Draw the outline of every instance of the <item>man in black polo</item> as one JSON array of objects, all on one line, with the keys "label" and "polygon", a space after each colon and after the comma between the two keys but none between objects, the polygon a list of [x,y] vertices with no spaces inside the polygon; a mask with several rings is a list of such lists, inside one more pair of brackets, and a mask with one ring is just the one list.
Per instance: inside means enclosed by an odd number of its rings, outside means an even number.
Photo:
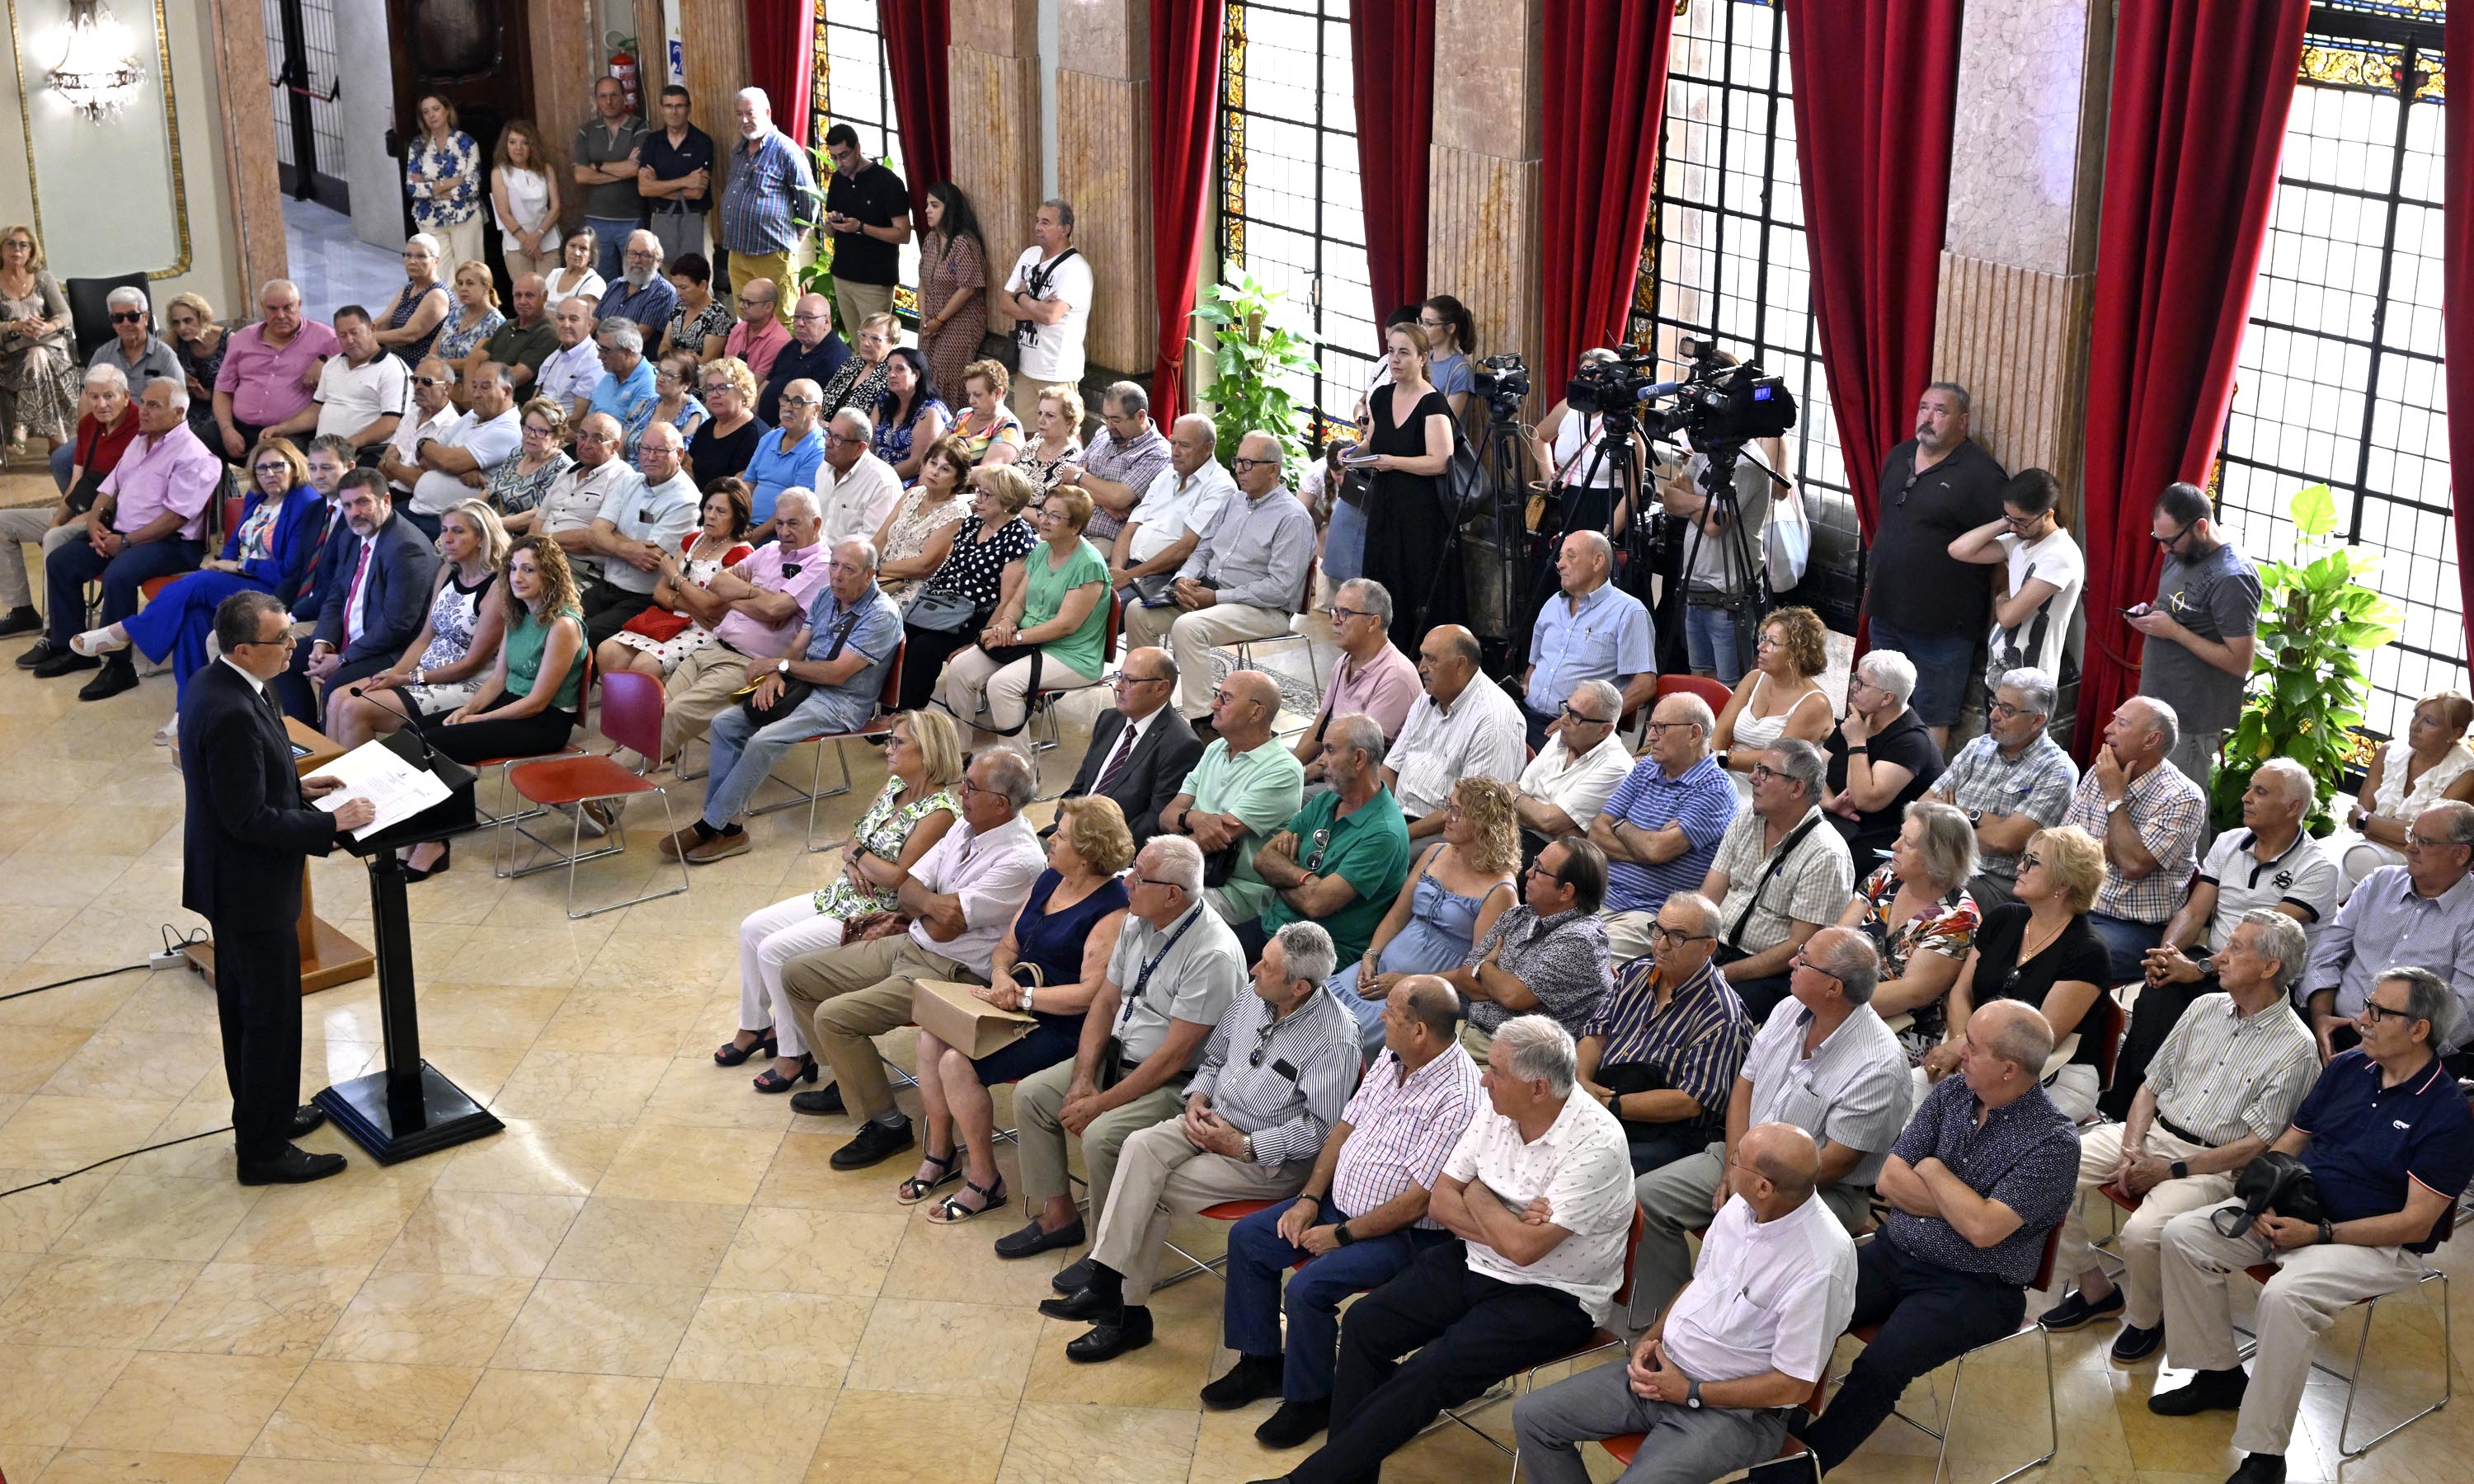
[{"label": "man in black polo", "polygon": [[891,312],[894,288],[899,276],[899,247],[911,239],[910,204],[905,182],[891,169],[866,158],[856,131],[847,123],[837,123],[826,132],[826,147],[835,167],[827,184],[825,227],[834,246],[834,270],[839,328],[844,337],[856,340],[859,325],[869,316]]},{"label": "man in black polo", "polygon": [[1898,651],[1913,660],[1920,681],[1910,703],[1947,756],[1951,729],[1958,719],[1972,675],[1976,648],[1988,631],[1990,591],[1986,570],[1951,558],[1948,547],[1960,537],[2001,517],[2005,473],[1996,460],[1969,437],[1969,394],[1955,383],[1934,382],[1924,390],[1917,408],[1916,437],[1893,448],[1882,465],[1866,600],[1873,648]]},{"label": "man in black polo", "polygon": [[664,87],[659,103],[663,127],[643,133],[638,156],[637,188],[647,213],[647,227],[661,243],[663,262],[673,263],[688,252],[706,256],[706,223],[711,204],[716,147],[710,135],[690,121],[691,96],[687,87],[674,84]]}]

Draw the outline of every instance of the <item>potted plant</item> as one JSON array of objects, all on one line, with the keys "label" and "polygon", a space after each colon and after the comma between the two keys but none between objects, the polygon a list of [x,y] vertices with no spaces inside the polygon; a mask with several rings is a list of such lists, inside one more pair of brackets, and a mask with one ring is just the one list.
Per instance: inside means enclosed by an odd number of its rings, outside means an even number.
[{"label": "potted plant", "polygon": [[1210,367],[1212,380],[1195,394],[1212,407],[1220,461],[1225,466],[1235,455],[1240,439],[1249,432],[1269,431],[1280,441],[1286,467],[1298,468],[1307,454],[1306,415],[1292,393],[1321,370],[1310,351],[1311,338],[1279,323],[1274,314],[1286,292],[1271,289],[1232,260],[1225,264],[1222,280],[1208,287],[1194,319],[1212,327],[1208,343],[1199,337],[1194,343],[1194,365]]}]

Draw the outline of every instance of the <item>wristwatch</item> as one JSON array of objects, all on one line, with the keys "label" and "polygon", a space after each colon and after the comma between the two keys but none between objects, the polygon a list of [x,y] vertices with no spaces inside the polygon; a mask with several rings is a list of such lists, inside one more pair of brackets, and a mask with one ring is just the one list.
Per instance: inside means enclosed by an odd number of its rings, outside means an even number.
[{"label": "wristwatch", "polygon": [[2169,1166],[2171,1177],[2174,1179],[2181,1179],[2188,1178],[2190,1171],[2187,1160],[2176,1159],[2171,1161]]},{"label": "wristwatch", "polygon": [[2106,801],[2104,811],[2108,818],[2117,813],[2125,806],[2127,800],[2124,798]]},{"label": "wristwatch", "polygon": [[1685,1403],[1687,1408],[1700,1409],[1704,1404],[1701,1395],[1701,1381],[1695,1378],[1690,1380]]},{"label": "wristwatch", "polygon": [[1334,1228],[1334,1237],[1337,1246],[1345,1248],[1352,1244],[1356,1239],[1355,1235],[1351,1233],[1346,1221]]},{"label": "wristwatch", "polygon": [[1980,808],[1969,808],[1965,812],[1971,827],[1980,827],[1983,818],[1984,811]]},{"label": "wristwatch", "polygon": [[790,662],[785,658],[777,660],[776,673],[787,679],[789,674]]},{"label": "wristwatch", "polygon": [[1031,1013],[1033,1007],[1033,998],[1034,991],[1029,987],[1024,987],[1021,992],[1019,1001],[1019,1009],[1025,1014]]}]

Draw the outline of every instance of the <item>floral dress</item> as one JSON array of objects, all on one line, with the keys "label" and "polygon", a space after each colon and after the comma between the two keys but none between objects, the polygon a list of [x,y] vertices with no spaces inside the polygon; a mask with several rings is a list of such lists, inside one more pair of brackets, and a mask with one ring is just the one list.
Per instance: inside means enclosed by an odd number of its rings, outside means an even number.
[{"label": "floral dress", "polygon": [[432,353],[451,363],[459,361],[507,323],[505,316],[496,308],[490,308],[471,329],[462,328],[460,310],[452,311],[442,324],[433,345]]},{"label": "floral dress", "polygon": [[26,298],[0,298],[0,319],[52,321],[57,326],[41,339],[30,340],[12,329],[0,335],[0,442],[12,441],[20,429],[36,437],[67,442],[75,436],[83,383],[83,369],[76,359],[70,309],[59,285],[49,273],[36,271]]},{"label": "floral dress", "polygon": [[1008,409],[1001,405],[987,426],[975,425],[976,412],[968,409],[951,426],[950,435],[960,442],[969,457],[976,463],[983,460],[992,446],[1002,443],[1020,449],[1026,442],[1023,428],[1017,417]]},{"label": "floral dress", "polygon": [[[926,549],[929,538],[939,527],[958,521],[970,515],[970,504],[957,492],[933,506],[924,505],[926,491],[915,485],[905,492],[892,517],[888,539],[880,561],[887,562],[914,558]],[[884,594],[900,604],[906,603],[911,590],[920,586],[925,579],[880,579],[879,586]]]},{"label": "floral dress", "polygon": [[[1913,955],[1921,951],[1934,952],[1963,963],[1970,951],[1981,918],[1977,902],[1963,886],[1954,889],[1935,905],[1897,925],[1887,920],[1903,883],[1886,864],[1867,878],[1859,889],[1868,909],[1857,928],[1873,940],[1882,958],[1881,980],[1904,978]],[[1920,1065],[1924,1055],[1946,1040],[1946,996],[1911,1011],[1911,1025],[1896,1033],[1911,1065]]]},{"label": "floral dress", "polygon": [[[624,423],[624,457],[632,464],[636,459],[642,436],[650,426],[659,409],[659,398],[653,398],[644,402]],[[709,416],[708,409],[692,395],[684,395],[680,412],[669,421],[680,432],[683,445],[691,440],[693,430]]]},{"label": "floral dress", "polygon": [[522,469],[521,456],[504,460],[489,469],[485,494],[503,515],[513,515],[533,510],[545,492],[561,476],[574,467],[574,460],[563,450],[554,450],[544,463],[527,475]]},{"label": "floral dress", "polygon": [[[714,631],[683,614],[655,607],[636,616],[613,637],[626,647],[656,656],[666,678],[691,654],[714,640]],[[718,570],[738,564],[754,551],[744,542],[733,542],[717,556],[697,559],[692,553],[705,533],[692,529],[680,539],[683,575],[697,586],[708,585]]]},{"label": "floral dress", "polygon": [[709,301],[701,312],[691,312],[683,305],[676,309],[667,327],[667,348],[676,350],[687,350],[702,361],[704,344],[707,337],[727,337],[733,325],[735,317],[729,306],[716,299]]},{"label": "floral dress", "polygon": [[890,419],[889,393],[887,398],[881,398],[875,410],[876,423],[872,441],[874,454],[889,467],[897,467],[911,457],[916,427],[927,413],[934,409],[948,425],[952,422],[951,411],[940,399],[929,398],[918,401],[906,420],[896,423]]},{"label": "floral dress", "polygon": [[1055,488],[1057,482],[1057,471],[1066,466],[1077,462],[1082,457],[1083,449],[1079,438],[1069,438],[1064,447],[1055,459],[1043,460],[1038,457],[1038,441],[1032,439],[1025,444],[1017,465],[1043,492]]},{"label": "floral dress", "polygon": [[818,418],[827,419],[846,406],[872,412],[885,393],[890,356],[870,365],[854,356],[829,378],[822,391],[823,404]]},{"label": "floral dress", "polygon": [[[485,570],[476,584],[467,587],[451,563],[445,565],[446,578],[434,599],[430,614],[433,636],[418,661],[417,670],[425,671],[450,666],[469,656],[477,627],[479,610],[497,574],[495,570]],[[404,686],[405,696],[423,715],[439,715],[458,709],[473,699],[488,667],[462,681]]]},{"label": "floral dress", "polygon": [[[411,193],[411,210],[418,230],[439,234],[475,219],[482,200],[480,154],[476,142],[467,133],[454,130],[445,146],[432,143],[424,133],[409,143],[405,156],[407,180]],[[412,184],[414,175],[430,179]]]},{"label": "floral dress", "polygon": [[[960,807],[950,791],[941,790],[898,806],[896,801],[903,785],[899,778],[888,778],[885,788],[859,822],[853,837],[872,854],[887,860],[898,859],[911,830],[921,820],[942,808],[959,817]],[[812,901],[816,913],[847,922],[867,914],[896,911],[900,903],[894,891],[855,887],[846,875],[813,893]]]}]

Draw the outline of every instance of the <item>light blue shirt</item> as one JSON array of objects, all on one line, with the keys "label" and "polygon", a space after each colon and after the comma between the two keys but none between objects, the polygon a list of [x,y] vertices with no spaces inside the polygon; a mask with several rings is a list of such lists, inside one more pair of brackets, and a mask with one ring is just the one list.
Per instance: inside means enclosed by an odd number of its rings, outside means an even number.
[{"label": "light blue shirt", "polygon": [[605,413],[616,419],[623,430],[643,416],[645,407],[658,402],[653,365],[641,355],[633,371],[622,377],[605,371],[594,387],[589,403],[588,414]]},{"label": "light blue shirt", "polygon": [[761,440],[744,476],[751,488],[751,520],[758,525],[771,519],[779,492],[792,487],[813,489],[827,449],[821,429],[813,429],[784,451],[782,445],[787,435],[780,430],[768,431]]},{"label": "light blue shirt", "polygon": [[1580,681],[1602,680],[1620,684],[1623,678],[1655,672],[1655,636],[1651,616],[1639,600],[1607,581],[1581,599],[1576,607],[1560,588],[1543,603],[1534,629],[1529,657],[1534,668],[1526,694],[1527,705],[1533,712],[1554,717]]},{"label": "light blue shirt", "polygon": [[[822,730],[846,732],[865,724],[874,713],[893,656],[903,643],[904,630],[900,611],[873,582],[857,602],[842,606],[829,582],[813,598],[808,616],[809,640],[802,658],[813,661],[834,658],[856,649],[870,662],[838,685],[820,685],[801,710],[823,702]],[[841,634],[845,619],[852,620],[846,638]]]}]

